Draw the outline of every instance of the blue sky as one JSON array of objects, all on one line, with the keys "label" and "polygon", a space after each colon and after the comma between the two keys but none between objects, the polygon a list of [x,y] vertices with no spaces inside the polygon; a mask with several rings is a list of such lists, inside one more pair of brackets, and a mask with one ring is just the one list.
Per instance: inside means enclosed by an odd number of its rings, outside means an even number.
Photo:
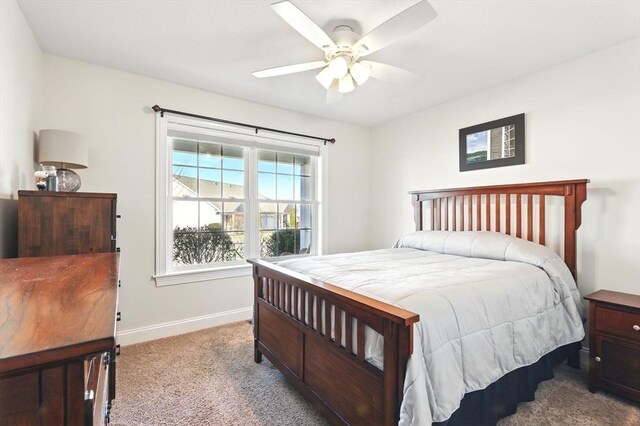
[{"label": "blue sky", "polygon": [[[303,188],[307,188],[311,183],[310,177],[281,174],[276,175],[276,164],[271,162],[259,161],[259,192],[263,197],[273,199],[279,198],[284,199],[301,199]],[[227,183],[238,185],[244,185],[244,172],[240,170],[235,170],[200,168],[200,178],[220,183],[221,178]],[[197,168],[191,166],[198,164],[194,154],[174,152],[173,161],[178,164],[173,166],[173,174],[197,178]],[[206,166],[229,167],[239,169],[243,169],[243,163],[241,159],[222,157],[218,157],[207,160]],[[281,164],[278,169],[281,173],[294,173],[294,165]],[[295,171],[300,172],[301,167],[297,166]],[[200,165],[204,163],[201,157]],[[276,187],[278,188],[276,195]]]},{"label": "blue sky", "polygon": [[471,153],[479,151],[487,150],[487,143],[488,131],[484,131],[468,135],[467,136],[466,140],[467,148],[467,153]]}]

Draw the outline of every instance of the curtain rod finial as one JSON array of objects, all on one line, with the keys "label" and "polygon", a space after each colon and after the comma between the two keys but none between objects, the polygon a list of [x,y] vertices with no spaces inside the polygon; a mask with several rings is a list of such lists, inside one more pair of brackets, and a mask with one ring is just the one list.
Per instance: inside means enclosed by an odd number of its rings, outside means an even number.
[{"label": "curtain rod finial", "polygon": [[161,107],[160,109],[159,104],[158,106],[157,104],[152,107],[152,108],[156,113],[161,111]]}]

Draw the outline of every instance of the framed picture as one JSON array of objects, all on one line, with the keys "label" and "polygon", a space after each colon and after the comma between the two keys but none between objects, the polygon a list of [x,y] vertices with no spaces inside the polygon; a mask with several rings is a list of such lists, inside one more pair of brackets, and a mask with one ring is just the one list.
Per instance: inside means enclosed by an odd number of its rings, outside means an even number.
[{"label": "framed picture", "polygon": [[468,127],[459,130],[459,159],[460,171],[466,171],[521,164],[525,164],[525,113],[520,114]]}]

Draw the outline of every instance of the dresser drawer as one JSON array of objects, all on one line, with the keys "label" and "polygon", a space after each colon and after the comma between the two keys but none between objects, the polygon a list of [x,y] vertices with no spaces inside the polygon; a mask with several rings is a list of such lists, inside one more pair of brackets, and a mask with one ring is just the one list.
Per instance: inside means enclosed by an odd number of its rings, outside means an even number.
[{"label": "dresser drawer", "polygon": [[594,356],[596,373],[599,383],[608,389],[615,391],[635,400],[640,400],[640,345],[629,344],[625,341],[600,335],[598,335],[595,342],[596,352]]},{"label": "dresser drawer", "polygon": [[597,331],[615,335],[633,340],[640,343],[640,313],[635,313],[598,306],[594,310],[596,317],[595,322]]},{"label": "dresser drawer", "polygon": [[107,423],[108,407],[108,393],[109,381],[110,353],[106,352],[86,360],[85,365],[85,425],[103,425]]}]

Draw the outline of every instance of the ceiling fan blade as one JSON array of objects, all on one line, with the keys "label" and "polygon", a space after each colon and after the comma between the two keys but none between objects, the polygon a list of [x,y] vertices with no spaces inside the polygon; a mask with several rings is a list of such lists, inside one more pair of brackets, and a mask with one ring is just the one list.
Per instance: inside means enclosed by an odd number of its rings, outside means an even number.
[{"label": "ceiling fan blade", "polygon": [[281,1],[271,5],[272,9],[277,13],[293,28],[317,47],[323,50],[338,50],[335,44],[324,31],[299,9],[289,1]]},{"label": "ceiling fan blade", "polygon": [[359,56],[366,56],[395,42],[412,32],[425,25],[436,17],[437,13],[427,1],[424,0],[406,9],[380,25],[354,44],[353,49]]},{"label": "ceiling fan blade", "polygon": [[273,68],[257,71],[252,73],[255,77],[260,78],[270,77],[301,72],[320,68],[324,67],[327,63],[324,61],[315,61],[311,62],[291,65]]},{"label": "ceiling fan blade", "polygon": [[360,63],[371,68],[371,77],[395,84],[412,85],[419,84],[423,78],[420,75],[404,69],[382,63],[369,61],[361,61]]},{"label": "ceiling fan blade", "polygon": [[329,104],[335,104],[341,102],[343,97],[343,94],[339,92],[338,87],[338,81],[334,80],[327,90],[326,99],[326,103]]}]

